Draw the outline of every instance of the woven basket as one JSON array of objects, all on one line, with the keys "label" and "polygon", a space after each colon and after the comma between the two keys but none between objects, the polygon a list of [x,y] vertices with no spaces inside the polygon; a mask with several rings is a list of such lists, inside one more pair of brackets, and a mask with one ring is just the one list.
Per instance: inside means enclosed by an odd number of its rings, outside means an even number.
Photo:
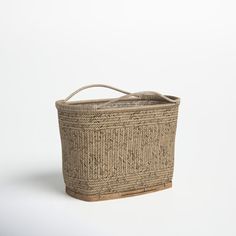
[{"label": "woven basket", "polygon": [[[66,187],[66,192],[73,197],[88,201],[103,200],[128,196],[165,189],[172,186],[172,181],[174,161],[174,148],[179,102],[179,98],[172,96],[165,96],[155,92],[149,91],[134,93],[130,93],[110,86],[98,84],[83,87],[77,90],[64,100],[57,101],[56,105],[58,112],[62,149],[63,167],[63,174]],[[118,98],[98,100],[91,100],[76,102],[68,102],[69,99],[77,93],[83,90],[92,87],[106,87],[123,93],[127,95]]]}]

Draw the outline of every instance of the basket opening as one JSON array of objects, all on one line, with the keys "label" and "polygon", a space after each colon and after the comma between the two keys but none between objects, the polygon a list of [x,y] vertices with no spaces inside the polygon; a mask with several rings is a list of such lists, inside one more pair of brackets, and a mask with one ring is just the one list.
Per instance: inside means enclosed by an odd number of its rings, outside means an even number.
[{"label": "basket opening", "polygon": [[[102,108],[102,109],[117,108],[135,107],[146,106],[162,104],[166,104],[170,103],[163,100],[142,100],[135,98],[131,98],[133,99],[122,100],[111,103],[103,107]],[[108,99],[104,100],[104,99],[102,100],[96,100],[90,101],[86,100],[77,102],[68,102],[67,104],[80,107],[82,109],[92,109],[97,107],[97,106],[107,102],[108,101],[109,101]],[[170,97],[172,99],[176,99],[178,98],[171,96],[167,96]]]}]

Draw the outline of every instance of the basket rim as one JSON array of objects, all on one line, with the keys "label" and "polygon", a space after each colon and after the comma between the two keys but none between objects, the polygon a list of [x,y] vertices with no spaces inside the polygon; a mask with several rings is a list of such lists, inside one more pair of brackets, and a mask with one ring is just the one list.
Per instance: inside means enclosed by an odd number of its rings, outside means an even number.
[{"label": "basket rim", "polygon": [[[92,99],[76,101],[65,102],[65,100],[57,100],[55,103],[56,108],[59,110],[82,112],[110,112],[123,111],[146,110],[159,108],[171,106],[175,106],[180,104],[180,98],[175,96],[169,95],[164,95],[176,101],[175,103],[171,103],[167,102],[157,104],[147,105],[133,106],[109,108],[89,109],[85,109],[81,108],[80,104],[89,104],[93,103],[94,104],[98,104],[109,101],[109,100],[113,98],[97,99]],[[143,100],[145,99],[135,98],[132,98],[128,99],[123,99],[122,102],[129,101],[138,101]],[[161,100],[160,100],[160,101],[164,102]]]}]

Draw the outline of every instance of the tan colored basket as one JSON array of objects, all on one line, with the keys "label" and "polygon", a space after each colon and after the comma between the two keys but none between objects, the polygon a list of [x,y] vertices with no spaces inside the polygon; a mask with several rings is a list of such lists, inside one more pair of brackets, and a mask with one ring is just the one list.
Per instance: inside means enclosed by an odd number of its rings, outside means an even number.
[{"label": "tan colored basket", "polygon": [[[171,187],[172,181],[174,161],[174,149],[177,119],[179,102],[179,98],[172,96],[165,96],[155,92],[149,91],[134,93],[130,93],[110,86],[98,84],[83,87],[77,90],[64,100],[57,101],[56,106],[58,110],[63,162],[63,173],[66,186],[66,192],[72,196],[84,200],[91,201],[109,199],[135,195],[147,192],[160,190]],[[69,99],[77,93],[83,90],[92,87],[105,87],[119,91],[127,95],[114,99],[94,100],[75,102],[68,102]]]}]

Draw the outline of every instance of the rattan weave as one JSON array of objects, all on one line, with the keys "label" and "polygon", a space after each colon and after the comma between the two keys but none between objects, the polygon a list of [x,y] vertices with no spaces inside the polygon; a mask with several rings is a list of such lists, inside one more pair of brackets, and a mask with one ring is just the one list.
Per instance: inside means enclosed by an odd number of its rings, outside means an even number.
[{"label": "rattan weave", "polygon": [[[116,198],[164,189],[171,187],[173,174],[175,138],[179,103],[179,98],[172,96],[165,96],[155,92],[149,91],[134,93],[130,93],[106,85],[96,84],[83,87],[73,93],[64,100],[57,101],[56,105],[58,112],[62,150],[63,168],[63,174],[67,193],[74,197],[89,201]],[[127,95],[113,99],[91,100],[76,102],[67,102],[71,97],[77,93],[89,87],[105,87],[117,90]]]}]

